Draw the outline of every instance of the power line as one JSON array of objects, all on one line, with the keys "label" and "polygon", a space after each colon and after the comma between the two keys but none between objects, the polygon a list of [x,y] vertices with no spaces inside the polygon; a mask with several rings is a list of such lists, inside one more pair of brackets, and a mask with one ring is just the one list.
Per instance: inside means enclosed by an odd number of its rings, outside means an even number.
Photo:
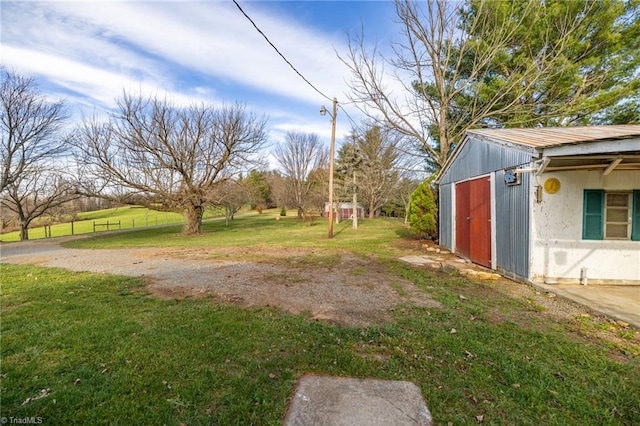
[{"label": "power line", "polygon": [[338,108],[340,108],[345,114],[352,125],[353,126],[358,127],[356,122],[349,114],[343,106],[339,103],[338,104]]},{"label": "power line", "polygon": [[232,0],[237,7],[247,19],[251,22],[254,27],[282,58],[302,79],[319,94],[328,100],[332,102],[332,99],[319,90],[293,66],[293,65],[278,49],[269,39],[246,12],[241,7],[236,0]]}]

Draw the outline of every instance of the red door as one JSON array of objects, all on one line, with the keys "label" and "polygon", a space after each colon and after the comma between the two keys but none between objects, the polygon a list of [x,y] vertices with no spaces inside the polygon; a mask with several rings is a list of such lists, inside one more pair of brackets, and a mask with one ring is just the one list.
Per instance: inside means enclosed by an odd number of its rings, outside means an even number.
[{"label": "red door", "polygon": [[456,216],[455,220],[456,228],[456,252],[462,256],[469,259],[470,255],[470,191],[471,187],[469,181],[456,184]]},{"label": "red door", "polygon": [[491,267],[491,226],[490,179],[486,177],[456,184],[456,251],[473,262],[484,266]]}]

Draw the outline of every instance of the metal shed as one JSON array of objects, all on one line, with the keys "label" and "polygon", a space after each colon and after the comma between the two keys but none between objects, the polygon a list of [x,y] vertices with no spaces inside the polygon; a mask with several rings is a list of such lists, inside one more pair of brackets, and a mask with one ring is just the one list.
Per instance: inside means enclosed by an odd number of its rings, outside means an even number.
[{"label": "metal shed", "polygon": [[[622,280],[626,282],[640,281],[640,267],[621,267],[627,270],[616,277],[615,272],[600,270],[589,262],[594,261],[589,253],[598,248],[626,253],[626,259],[640,263],[640,243],[634,240],[636,227],[640,230],[640,200],[640,170],[640,125],[513,129],[485,129],[469,130],[438,176],[440,203],[439,222],[440,244],[467,259],[495,270],[506,276],[524,281],[579,280],[587,267],[597,281]],[[613,194],[627,194],[628,211],[627,239],[604,239],[596,245],[585,239],[583,199],[591,191],[607,191]],[[562,196],[546,186],[549,182],[563,185]],[[557,238],[549,234],[549,229],[561,227]],[[583,257],[570,251],[587,253]]]}]

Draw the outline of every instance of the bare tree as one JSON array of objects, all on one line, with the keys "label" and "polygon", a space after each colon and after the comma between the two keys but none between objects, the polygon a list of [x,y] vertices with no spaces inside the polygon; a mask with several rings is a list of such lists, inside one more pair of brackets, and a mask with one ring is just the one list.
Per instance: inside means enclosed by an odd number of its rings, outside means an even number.
[{"label": "bare tree", "polygon": [[64,160],[61,155],[68,151],[60,132],[68,116],[63,102],[49,102],[38,90],[35,80],[2,70],[2,80],[0,86],[0,98],[2,110],[0,114],[0,135],[2,143],[0,150],[0,191],[2,195],[0,202],[2,209],[13,213],[20,225],[22,241],[29,239],[28,228],[31,223],[51,210],[78,196],[59,170]]},{"label": "bare tree", "polygon": [[251,185],[246,179],[230,179],[217,185],[209,194],[207,197],[212,205],[224,207],[225,211],[225,218],[227,226],[233,218],[235,214],[247,203],[257,198],[257,189]]},{"label": "bare tree", "polygon": [[320,168],[328,163],[328,149],[320,143],[317,135],[313,134],[289,132],[286,137],[284,144],[276,146],[273,152],[274,156],[280,165],[291,186],[291,190],[298,213],[298,218],[303,218],[304,213],[310,203],[310,197],[314,188],[317,184],[316,180],[310,178],[312,172]]},{"label": "bare tree", "polygon": [[358,199],[357,176],[362,165],[362,157],[357,142],[359,137],[354,129],[351,134],[345,137],[342,145],[338,151],[335,168],[334,183],[334,197],[340,203],[346,200],[351,200],[355,210],[357,207]]},{"label": "bare tree", "polygon": [[[497,2],[485,1],[473,2],[473,13],[465,13],[460,3],[447,0],[431,0],[424,2],[408,0],[396,0],[396,13],[401,26],[403,41],[393,45],[393,55],[389,58],[382,56],[377,49],[370,50],[365,44],[362,36],[351,37],[348,55],[341,60],[351,69],[351,100],[357,102],[363,112],[382,126],[393,128],[408,137],[425,157],[434,170],[443,166],[455,144],[459,142],[467,129],[490,123],[492,118],[500,117],[508,113],[513,117],[523,116],[518,112],[541,106],[522,101],[534,95],[541,81],[561,77],[569,65],[564,54],[575,40],[578,29],[598,2],[579,2],[583,6],[573,13],[550,17],[553,11],[542,2]],[[517,70],[494,82],[497,88],[487,97],[487,85],[481,84],[487,76],[497,74],[496,66],[527,33],[527,27],[544,18],[549,22],[546,32],[534,34],[541,49],[518,53],[528,57]],[[560,107],[573,99],[569,96],[555,101],[554,105],[543,105],[549,114],[561,115],[567,112]],[[393,67],[393,74],[386,73],[384,65]]]},{"label": "bare tree", "polygon": [[178,212],[185,216],[186,222],[183,230],[184,234],[195,234],[201,231],[202,217],[209,193],[219,184],[233,178],[250,166],[259,162],[257,155],[266,144],[265,119],[248,113],[242,105],[226,106],[218,109],[205,105],[193,105],[182,108],[171,105],[168,101],[125,94],[118,102],[118,111],[106,122],[100,122],[95,119],[87,121],[78,129],[71,141],[79,153],[78,161],[83,177],[81,184],[82,191],[88,195],[96,195],[127,204],[138,204],[158,210]]},{"label": "bare tree", "polygon": [[34,80],[30,78],[25,78],[1,69],[0,100],[1,104],[0,121],[0,192],[12,184],[31,167],[42,161],[57,156],[65,151],[64,140],[58,136],[62,126],[68,118],[63,102],[50,102],[40,93]]},{"label": "bare tree", "polygon": [[350,143],[342,147],[347,152],[354,152],[357,159],[354,167],[357,178],[357,189],[360,198],[368,207],[369,218],[373,218],[379,210],[387,201],[395,189],[400,175],[400,167],[401,153],[397,147],[402,138],[396,131],[384,129],[374,125],[369,127],[363,126],[363,130],[353,130]]},{"label": "bare tree", "polygon": [[[329,190],[329,170],[328,166],[320,166],[320,167],[313,169],[309,175],[308,179],[311,190],[309,196],[307,205],[321,213],[324,211],[325,203],[327,202]],[[337,199],[334,194],[334,200],[338,200]],[[338,218],[336,215],[335,219],[337,222]],[[334,193],[336,188],[334,185]]]},{"label": "bare tree", "polygon": [[403,207],[404,211],[404,223],[408,225],[410,202],[411,204],[411,196],[412,194],[420,183],[418,181],[409,179],[405,177],[401,178],[396,187],[393,198]]},{"label": "bare tree", "polygon": [[42,216],[50,210],[78,197],[74,187],[63,177],[62,173],[54,171],[49,165],[36,166],[32,165],[5,188],[5,192],[0,201],[1,207],[15,213],[19,221],[21,230],[20,240],[29,240],[28,228],[32,221]]},{"label": "bare tree", "polygon": [[19,230],[19,220],[17,216],[14,212],[8,210],[8,209],[0,207],[0,231],[5,232],[12,232],[17,225]]},{"label": "bare tree", "polygon": [[296,204],[289,189],[287,183],[287,178],[283,176],[277,171],[271,171],[266,176],[266,177],[274,203],[280,208],[286,208]]}]

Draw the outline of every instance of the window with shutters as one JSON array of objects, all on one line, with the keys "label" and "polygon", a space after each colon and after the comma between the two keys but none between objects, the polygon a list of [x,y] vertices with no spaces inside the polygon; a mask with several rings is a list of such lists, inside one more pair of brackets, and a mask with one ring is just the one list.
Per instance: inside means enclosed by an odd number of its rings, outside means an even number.
[{"label": "window with shutters", "polygon": [[632,192],[606,192],[602,190],[585,190],[583,206],[583,239],[600,240],[604,239],[619,240],[640,240],[640,189]]}]

